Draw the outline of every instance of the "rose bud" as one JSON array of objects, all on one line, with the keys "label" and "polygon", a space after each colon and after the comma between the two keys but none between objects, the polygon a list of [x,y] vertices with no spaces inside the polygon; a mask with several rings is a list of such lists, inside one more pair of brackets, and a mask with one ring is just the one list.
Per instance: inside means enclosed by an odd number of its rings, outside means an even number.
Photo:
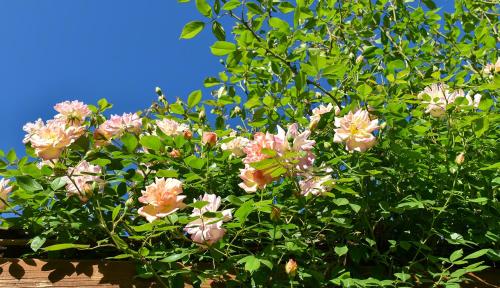
[{"label": "rose bud", "polygon": [[183,137],[187,140],[193,139],[192,138],[192,132],[189,130],[184,130],[183,135]]},{"label": "rose bud", "polygon": [[288,275],[290,278],[294,278],[296,274],[297,270],[298,267],[296,262],[292,259],[289,259],[285,266],[285,270]]},{"label": "rose bud", "polygon": [[204,145],[213,146],[216,144],[217,140],[217,134],[213,132],[204,132],[202,136],[202,142]]},{"label": "rose bud", "polygon": [[460,165],[464,163],[465,159],[464,154],[465,156],[464,152],[462,152],[456,156],[455,160],[456,164]]},{"label": "rose bud", "polygon": [[173,150],[169,153],[170,157],[175,158],[179,158],[181,156],[181,152],[179,150],[175,149]]}]

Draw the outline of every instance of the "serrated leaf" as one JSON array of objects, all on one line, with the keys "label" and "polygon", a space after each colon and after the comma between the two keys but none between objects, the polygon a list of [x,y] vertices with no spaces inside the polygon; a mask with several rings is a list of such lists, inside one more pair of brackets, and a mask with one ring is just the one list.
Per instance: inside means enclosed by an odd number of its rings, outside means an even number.
[{"label": "serrated leaf", "polygon": [[225,41],[217,41],[210,47],[212,54],[213,54],[217,56],[223,56],[235,51],[236,51],[236,45],[233,43]]},{"label": "serrated leaf", "polygon": [[157,136],[152,136],[146,135],[142,137],[141,136],[140,142],[142,146],[148,149],[156,150],[160,150],[162,146],[162,144],[160,140]]},{"label": "serrated leaf", "polygon": [[205,23],[201,21],[191,21],[184,26],[180,36],[180,39],[190,39],[194,37],[202,31],[205,25]]},{"label": "serrated leaf", "polygon": [[187,103],[189,108],[193,108],[195,106],[200,102],[202,98],[202,94],[201,90],[197,90],[195,91],[194,91],[189,94]]},{"label": "serrated leaf", "polygon": [[22,188],[22,189],[26,191],[31,192],[42,190],[43,190],[43,187],[35,180],[29,177],[23,176],[17,176],[16,179],[18,186]]}]

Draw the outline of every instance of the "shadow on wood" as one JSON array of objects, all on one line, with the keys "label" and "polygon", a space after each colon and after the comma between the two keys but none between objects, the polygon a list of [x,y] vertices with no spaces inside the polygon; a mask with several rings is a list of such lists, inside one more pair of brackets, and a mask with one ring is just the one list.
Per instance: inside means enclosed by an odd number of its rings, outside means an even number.
[{"label": "shadow on wood", "polygon": [[0,259],[0,287],[83,287],[87,288],[94,287],[142,287],[146,288],[153,287],[158,287],[153,283],[140,279],[135,278],[136,270],[134,262],[126,261],[110,261],[88,260],[71,261],[65,260],[12,259]]}]

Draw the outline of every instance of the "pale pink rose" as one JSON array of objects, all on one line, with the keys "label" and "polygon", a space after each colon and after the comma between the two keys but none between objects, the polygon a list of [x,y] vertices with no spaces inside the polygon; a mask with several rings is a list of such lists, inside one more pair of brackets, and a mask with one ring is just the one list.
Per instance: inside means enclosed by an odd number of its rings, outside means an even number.
[{"label": "pale pink rose", "polygon": [[467,99],[468,103],[468,105],[474,107],[474,108],[478,108],[479,105],[481,100],[482,96],[481,94],[475,94],[475,95],[471,97],[471,92],[468,92],[466,96],[464,97]]},{"label": "pale pink rose", "polygon": [[460,90],[456,92],[452,92],[448,90],[448,86],[444,84],[433,84],[425,88],[422,92],[418,94],[418,98],[421,99],[426,95],[430,96],[430,100],[421,101],[427,105],[425,112],[430,114],[432,116],[438,118],[445,116],[447,106],[455,101],[460,95]]},{"label": "pale pink rose", "polygon": [[138,214],[145,217],[147,221],[152,222],[157,219],[164,217],[177,211],[185,206],[183,200],[186,196],[182,195],[182,182],[173,178],[156,178],[155,182],[146,187],[146,190],[141,191],[142,195],[138,200],[142,203],[147,205],[142,207],[138,210]]},{"label": "pale pink rose", "polygon": [[340,113],[340,108],[337,106],[334,107],[330,102],[326,107],[322,104],[312,110],[312,114],[310,117],[310,122],[309,129],[313,130],[317,126],[320,121],[321,117],[321,115],[328,113],[333,109],[334,109],[335,115],[339,115]]},{"label": "pale pink rose", "polygon": [[[203,197],[200,198],[200,201],[205,201],[209,203],[200,209],[194,207],[191,217],[197,217],[199,218],[187,224],[184,230],[191,235],[191,239],[195,242],[203,246],[206,245],[211,245],[220,240],[225,235],[225,229],[222,228],[223,221],[228,221],[232,219],[232,214],[230,209],[222,210],[222,218],[208,217],[204,215],[207,212],[211,212],[215,213],[219,209],[221,202],[221,198],[213,194],[209,194],[205,193]],[[193,202],[197,202],[196,198]]]},{"label": "pale pink rose", "polygon": [[333,141],[337,143],[344,142],[346,143],[346,150],[351,152],[354,151],[363,152],[372,147],[376,142],[376,137],[371,133],[379,128],[377,119],[371,121],[368,111],[360,109],[354,113],[350,112],[342,118],[335,118],[335,125],[338,129],[334,129],[335,133]]},{"label": "pale pink rose", "polygon": [[327,175],[322,177],[312,176],[308,176],[303,180],[300,181],[299,184],[301,190],[301,194],[305,196],[312,195],[316,196],[324,194],[326,192],[330,191],[331,187],[331,186],[326,184],[332,180],[332,178],[330,175]]},{"label": "pale pink rose", "polygon": [[217,143],[217,134],[213,132],[203,132],[202,137],[202,142],[204,145],[213,146]]},{"label": "pale pink rose", "polygon": [[240,174],[239,176],[244,182],[239,184],[239,187],[243,189],[248,193],[252,193],[257,191],[257,189],[261,189],[265,188],[267,184],[271,183],[275,179],[268,174],[261,170],[256,169],[247,164],[246,164],[244,169],[240,169]]},{"label": "pale pink rose", "polygon": [[138,134],[141,130],[142,124],[142,120],[137,114],[133,113],[125,113],[122,115],[112,115],[109,120],[107,120],[102,124],[99,127],[96,131],[98,135],[102,135],[104,138],[109,139],[122,136],[126,132]]},{"label": "pale pink rose", "polygon": [[38,131],[45,125],[42,119],[39,118],[39,119],[34,122],[30,122],[26,123],[23,127],[23,130],[27,133],[24,138],[23,141],[24,144],[30,142],[32,136]]},{"label": "pale pink rose", "polygon": [[44,160],[50,160],[59,158],[61,152],[79,138],[85,131],[85,127],[81,126],[66,126],[66,123],[56,119],[50,120],[36,131],[28,138],[37,155]]},{"label": "pale pink rose", "polygon": [[102,173],[102,169],[98,166],[91,164],[83,159],[78,165],[73,168],[68,168],[68,175],[63,178],[66,183],[66,187],[67,195],[70,196],[77,195],[83,203],[88,201],[88,197],[92,195],[93,189],[93,184],[96,183],[100,186],[102,186],[103,182],[99,175]]},{"label": "pale pink rose", "polygon": [[9,179],[1,179],[0,182],[0,199],[1,197],[0,204],[0,210],[4,210],[6,207],[7,206],[5,202],[9,201],[8,200],[8,194],[11,193],[11,192],[13,188],[12,187],[8,185],[10,181]]},{"label": "pale pink rose", "polygon": [[60,113],[54,117],[57,119],[61,119],[68,124],[72,125],[79,126],[83,123],[84,119],[91,114],[91,112],[87,105],[82,102],[78,101],[64,101],[66,102],[59,103],[54,106],[54,109]]},{"label": "pale pink rose", "polygon": [[483,73],[488,75],[494,73],[500,73],[500,57],[499,57],[496,62],[497,63],[493,64],[491,63],[486,65],[483,70]]},{"label": "pale pink rose", "polygon": [[170,136],[174,136],[183,135],[184,131],[188,130],[189,128],[187,125],[179,123],[177,121],[165,118],[161,120],[157,120],[156,123],[158,127],[165,135]]},{"label": "pale pink rose", "polygon": [[245,155],[244,148],[249,145],[250,141],[249,139],[239,136],[238,136],[226,143],[221,144],[221,149],[225,151],[231,151],[232,155],[237,156],[235,157],[240,157]]}]

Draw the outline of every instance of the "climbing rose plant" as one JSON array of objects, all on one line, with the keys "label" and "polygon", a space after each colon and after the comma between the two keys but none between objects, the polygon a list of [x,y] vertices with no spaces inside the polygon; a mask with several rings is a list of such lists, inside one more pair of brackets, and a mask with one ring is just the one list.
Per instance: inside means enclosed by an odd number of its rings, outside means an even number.
[{"label": "climbing rose plant", "polygon": [[456,0],[453,12],[445,12],[430,1],[335,1],[196,0],[193,4],[204,19],[186,23],[180,37],[186,40],[209,28],[216,39],[210,50],[220,58],[221,72],[206,79],[202,89],[193,91],[184,101],[165,96],[160,88],[155,89],[159,100],[143,111],[106,116],[112,105],[102,98],[95,106],[73,100],[55,104],[53,119],[25,124],[26,156],[18,158],[14,151],[0,153],[0,192],[3,229],[19,230],[32,240],[26,257],[131,259],[137,263],[139,277],[152,278],[163,287],[182,287],[186,281],[198,286],[208,279],[229,287],[301,287],[412,287],[422,285],[438,287],[459,287],[469,274],[489,268],[500,259],[499,151],[498,98],[500,89],[499,20],[500,7],[497,1]]}]

